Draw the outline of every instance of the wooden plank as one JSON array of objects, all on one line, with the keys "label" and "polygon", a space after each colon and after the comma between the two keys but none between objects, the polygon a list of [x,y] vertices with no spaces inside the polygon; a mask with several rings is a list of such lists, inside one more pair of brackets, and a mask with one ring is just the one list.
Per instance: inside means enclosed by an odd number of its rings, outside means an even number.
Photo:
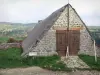
[{"label": "wooden plank", "polygon": [[56,33],[56,45],[57,51],[60,56],[65,56],[66,52],[66,31],[64,30],[57,30]]},{"label": "wooden plank", "polygon": [[72,30],[74,31],[70,31],[69,33],[70,37],[69,41],[70,40],[69,44],[70,48],[68,49],[70,49],[69,53],[71,54],[69,55],[77,55],[79,50],[80,40],[80,31]]}]

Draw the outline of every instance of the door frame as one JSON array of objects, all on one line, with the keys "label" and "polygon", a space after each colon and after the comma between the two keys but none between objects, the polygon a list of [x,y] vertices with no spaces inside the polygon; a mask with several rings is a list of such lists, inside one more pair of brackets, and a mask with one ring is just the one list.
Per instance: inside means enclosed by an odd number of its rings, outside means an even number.
[{"label": "door frame", "polygon": [[[66,56],[67,46],[69,46],[69,55],[74,56],[75,55],[75,56],[78,55],[78,52],[80,47],[79,46],[80,46],[80,30],[56,30],[56,48],[59,56],[60,55],[60,56]],[[60,34],[67,35],[65,36],[65,45],[64,45],[65,47],[63,47],[63,49],[61,50],[59,48],[61,47],[57,47],[60,46],[58,37],[59,38]],[[72,44],[75,44],[75,46],[74,46],[75,50],[72,48],[73,47]],[[73,43],[73,41],[78,40],[78,41],[76,41],[75,43]],[[76,44],[78,44],[77,46]],[[63,41],[64,39],[62,40]],[[72,37],[72,36],[74,36]],[[75,44],[75,43],[77,43]],[[76,48],[75,47],[76,46]],[[64,49],[66,49],[64,50]],[[61,54],[61,53],[63,53]],[[73,40],[74,39],[74,40]],[[65,53],[64,53],[65,52]]]}]

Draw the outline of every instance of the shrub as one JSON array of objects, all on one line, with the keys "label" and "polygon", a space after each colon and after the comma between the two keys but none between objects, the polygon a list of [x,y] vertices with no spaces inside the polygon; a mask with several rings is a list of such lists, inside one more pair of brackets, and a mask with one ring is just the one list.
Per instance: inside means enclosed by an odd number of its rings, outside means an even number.
[{"label": "shrub", "polygon": [[9,38],[7,42],[8,43],[13,43],[18,41],[13,38]]}]

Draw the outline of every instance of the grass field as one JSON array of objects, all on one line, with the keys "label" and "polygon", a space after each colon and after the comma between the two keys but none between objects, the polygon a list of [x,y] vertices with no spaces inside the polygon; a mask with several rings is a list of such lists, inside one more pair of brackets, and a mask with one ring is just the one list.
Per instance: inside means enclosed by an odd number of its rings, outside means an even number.
[{"label": "grass field", "polygon": [[0,43],[6,43],[7,42],[9,38],[7,37],[0,37]]},{"label": "grass field", "polygon": [[[70,71],[73,69],[69,69],[66,65],[67,64],[65,64],[61,61],[59,56],[56,55],[50,56],[35,57],[34,58],[32,57],[22,58],[21,55],[22,50],[19,48],[10,48],[6,50],[0,50],[0,68],[11,68],[24,67],[37,66],[51,70],[58,71]],[[94,56],[83,55],[79,55],[80,58],[89,66],[90,66],[90,69],[93,70],[100,70],[100,57],[98,57],[98,61],[96,62],[95,63]]]},{"label": "grass field", "polygon": [[56,55],[50,56],[35,57],[34,58],[32,57],[22,58],[21,55],[21,49],[19,48],[10,48],[6,50],[0,50],[0,68],[13,68],[22,67],[37,66],[48,69],[52,70],[56,70],[59,71],[57,70],[66,71],[72,71],[70,69],[66,67],[66,65],[62,62],[60,61],[60,57]]},{"label": "grass field", "polygon": [[79,55],[80,58],[89,66],[90,66],[91,69],[96,70],[100,70],[100,57],[97,58],[97,62],[95,62],[95,57],[94,56],[84,55]]}]

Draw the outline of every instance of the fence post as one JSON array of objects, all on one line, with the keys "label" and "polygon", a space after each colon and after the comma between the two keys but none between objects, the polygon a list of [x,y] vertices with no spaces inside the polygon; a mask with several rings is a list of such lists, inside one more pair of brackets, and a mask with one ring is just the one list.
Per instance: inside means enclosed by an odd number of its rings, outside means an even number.
[{"label": "fence post", "polygon": [[95,58],[95,62],[97,62],[97,56],[95,44],[95,39],[94,41],[94,46]]}]

